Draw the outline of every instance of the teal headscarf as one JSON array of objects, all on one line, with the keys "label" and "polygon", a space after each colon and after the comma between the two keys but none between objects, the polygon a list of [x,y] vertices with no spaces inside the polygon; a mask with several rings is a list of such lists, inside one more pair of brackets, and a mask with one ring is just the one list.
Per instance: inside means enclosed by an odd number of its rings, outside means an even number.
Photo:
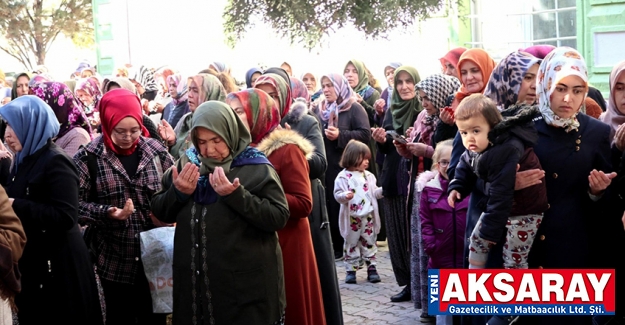
[{"label": "teal headscarf", "polygon": [[410,75],[414,82],[416,92],[416,86],[421,80],[417,70],[415,68],[408,66],[401,66],[395,70],[394,81],[394,89],[392,97],[391,111],[393,119],[392,121],[393,127],[399,134],[403,134],[408,128],[412,126],[418,115],[423,109],[417,95],[411,100],[402,100],[397,88],[398,81],[398,77],[401,72],[406,72]]},{"label": "teal headscarf", "polygon": [[[206,175],[212,172],[217,167],[222,167],[227,175],[229,171],[232,160],[245,150],[251,142],[251,136],[249,132],[231,108],[226,104],[220,101],[212,101],[205,102],[199,106],[193,114],[191,134],[193,135],[196,128],[201,127],[209,130],[220,136],[227,145],[230,150],[230,155],[221,161],[209,158],[199,157],[201,162],[200,175]],[[199,148],[196,138],[192,137],[195,148]]]},{"label": "teal headscarf", "polygon": [[53,110],[42,100],[38,96],[26,95],[17,98],[0,108],[0,114],[13,130],[22,146],[22,150],[15,155],[15,168],[17,168],[24,158],[33,154],[46,145],[49,140],[57,136],[59,132],[60,126]]}]

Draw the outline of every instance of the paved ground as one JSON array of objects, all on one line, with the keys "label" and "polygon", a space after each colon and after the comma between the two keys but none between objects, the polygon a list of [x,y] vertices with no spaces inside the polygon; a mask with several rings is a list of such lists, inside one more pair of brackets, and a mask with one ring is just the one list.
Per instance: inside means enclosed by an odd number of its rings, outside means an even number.
[{"label": "paved ground", "polygon": [[337,262],[337,270],[341,293],[345,325],[350,325],[373,324],[377,325],[398,324],[406,325],[415,324],[421,324],[419,315],[422,311],[414,309],[412,302],[408,302],[394,303],[390,302],[390,296],[400,292],[402,288],[397,285],[391,267],[390,255],[388,251],[388,247],[385,245],[379,247],[378,256],[378,264],[377,269],[382,281],[379,283],[373,284],[366,281],[367,273],[365,267],[357,272],[357,284],[344,284],[345,270],[343,262]]}]

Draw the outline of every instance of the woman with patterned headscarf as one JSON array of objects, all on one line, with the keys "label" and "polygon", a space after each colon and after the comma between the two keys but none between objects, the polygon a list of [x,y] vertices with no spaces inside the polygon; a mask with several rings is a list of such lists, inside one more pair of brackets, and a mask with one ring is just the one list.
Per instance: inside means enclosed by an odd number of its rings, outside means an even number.
[{"label": "woman with patterned headscarf", "polygon": [[371,136],[371,132],[367,115],[364,109],[357,101],[353,91],[347,79],[341,75],[332,73],[322,76],[321,83],[325,100],[320,106],[315,108],[315,112],[321,120],[328,167],[325,176],[327,207],[334,250],[335,259],[343,259],[343,245],[344,241],[340,233],[338,225],[340,206],[334,199],[334,181],[342,169],[339,164],[344,149],[348,142],[353,139],[368,144]]},{"label": "woman with patterned headscarf", "polygon": [[491,98],[495,103],[501,112],[518,103],[525,103],[532,106],[537,100],[536,93],[536,75],[540,64],[542,60],[526,53],[517,51],[510,54],[502,59],[493,70],[485,90],[484,95]]},{"label": "woman with patterned headscarf", "polygon": [[[377,142],[378,150],[386,155],[383,167],[381,180],[384,196],[381,202],[381,206],[384,213],[388,244],[394,273],[398,285],[404,287],[400,293],[391,297],[392,302],[408,301],[411,299],[410,276],[410,258],[408,247],[409,239],[407,238],[409,221],[406,206],[409,186],[411,181],[409,177],[407,165],[396,149],[393,138],[388,132],[395,132],[400,135],[404,135],[409,128],[413,125],[417,117],[423,109],[416,92],[416,85],[420,80],[420,76],[415,68],[407,66],[401,66],[395,70],[393,98],[391,106],[385,114],[384,127],[374,129],[373,138]],[[405,145],[398,145],[408,150],[412,149],[413,142]]]},{"label": "woman with patterned headscarf", "polygon": [[187,97],[190,112],[182,117],[174,128],[165,121],[158,125],[158,131],[161,137],[170,148],[170,152],[175,159],[177,159],[184,155],[185,151],[192,146],[189,136],[194,112],[198,106],[207,101],[214,100],[225,102],[227,93],[222,85],[215,76],[208,74],[200,74],[187,78]]},{"label": "woman with patterned headscarf", "polygon": [[99,85],[96,78],[91,78],[81,79],[77,81],[76,86],[75,94],[77,99],[82,103],[82,108],[88,118],[90,123],[93,127],[97,127],[100,125],[99,110],[98,103],[102,96],[102,93],[99,87]]},{"label": "woman with patterned headscarf", "polygon": [[163,110],[161,119],[165,121],[170,125],[176,126],[181,117],[189,112],[188,96],[187,79],[183,78],[180,74],[175,74],[167,77],[166,81],[172,101],[167,104]]},{"label": "woman with patterned headscarf", "polygon": [[65,84],[56,82],[46,82],[35,85],[32,89],[34,95],[40,98],[50,106],[54,112],[60,125],[60,129],[54,141],[60,147],[72,158],[80,147],[90,142],[92,138],[91,134],[92,130],[87,117],[81,109],[70,90]]},{"label": "woman with patterned headscarf", "polygon": [[276,170],[284,189],[290,213],[289,220],[284,228],[277,231],[284,262],[284,276],[287,306],[285,320],[285,324],[326,324],[318,270],[312,242],[310,225],[307,219],[312,210],[312,197],[307,158],[313,151],[313,145],[295,131],[286,129],[276,130],[280,122],[279,111],[273,99],[264,91],[257,89],[250,89],[228,95],[227,101],[249,131],[252,137],[252,145],[265,154]]}]

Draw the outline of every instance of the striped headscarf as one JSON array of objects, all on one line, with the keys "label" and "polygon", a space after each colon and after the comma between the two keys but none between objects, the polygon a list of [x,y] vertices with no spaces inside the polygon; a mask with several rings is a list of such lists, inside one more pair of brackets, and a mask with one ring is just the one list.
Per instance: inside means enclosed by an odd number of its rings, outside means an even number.
[{"label": "striped headscarf", "polygon": [[484,95],[492,99],[501,111],[506,109],[511,106],[516,104],[518,100],[518,95],[526,73],[530,67],[542,61],[528,53],[515,51],[511,53],[500,61],[493,71],[488,82]]},{"label": "striped headscarf", "polygon": [[247,117],[247,122],[249,126],[252,139],[252,145],[255,146],[259,143],[272,131],[279,125],[281,119],[279,111],[275,102],[267,93],[259,89],[252,88],[229,94],[226,100],[238,99],[241,103]]},{"label": "striped headscarf", "polygon": [[321,79],[323,84],[323,79],[326,78],[332,82],[334,90],[337,96],[337,100],[331,103],[328,102],[327,99],[322,102],[319,109],[318,114],[321,119],[326,122],[328,127],[333,126],[338,128],[338,123],[339,113],[349,111],[352,105],[355,101],[353,97],[354,95],[354,91],[350,86],[346,78],[342,75],[334,73],[323,75]]},{"label": "striped headscarf", "polygon": [[[539,99],[539,109],[546,123],[552,126],[564,128],[566,132],[579,129],[580,124],[576,117],[579,111],[569,118],[562,118],[556,115],[551,108],[551,96],[562,79],[569,76],[579,76],[588,88],[588,76],[587,67],[584,59],[578,51],[569,47],[558,47],[548,54],[540,65],[537,77],[537,95]],[[583,102],[579,109],[582,110],[584,105]]]},{"label": "striped headscarf", "polygon": [[267,73],[262,75],[258,78],[254,86],[256,89],[260,85],[264,84],[268,84],[273,87],[278,94],[279,100],[278,104],[281,118],[285,117],[289,113],[292,102],[291,88],[289,83],[288,85],[284,78],[279,75],[272,73]]},{"label": "striped headscarf", "polygon": [[154,74],[151,70],[144,66],[141,66],[138,70],[134,71],[134,74],[130,73],[128,78],[137,82],[144,88],[146,92],[157,91],[158,87],[154,78]]},{"label": "striped headscarf", "polygon": [[203,103],[210,100],[215,100],[225,102],[226,97],[227,93],[218,78],[213,75],[207,74],[199,74],[194,76],[187,79],[187,86],[192,81],[198,86],[199,90],[199,98],[197,103],[198,107]]}]

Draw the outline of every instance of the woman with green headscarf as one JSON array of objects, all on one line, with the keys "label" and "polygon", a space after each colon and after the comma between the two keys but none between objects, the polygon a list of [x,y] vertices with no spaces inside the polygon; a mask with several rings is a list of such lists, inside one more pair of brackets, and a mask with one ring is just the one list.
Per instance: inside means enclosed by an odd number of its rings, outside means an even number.
[{"label": "woman with green headscarf", "polygon": [[370,85],[370,80],[367,68],[366,67],[363,62],[356,60],[350,60],[345,67],[343,75],[346,77],[350,86],[354,91],[357,102],[363,106],[367,112],[371,126],[376,125],[375,118],[376,115],[383,115],[383,111],[378,113],[374,108],[374,104],[380,97],[380,92]]},{"label": "woman with green headscarf", "polygon": [[190,134],[194,146],[186,150],[175,166],[164,174],[162,190],[154,196],[151,206],[155,216],[162,221],[177,223],[174,241],[174,266],[173,271],[174,293],[173,324],[283,324],[286,304],[282,256],[276,231],[284,227],[289,217],[288,205],[278,175],[265,155],[249,145],[252,141],[250,133],[240,119],[227,104],[217,101],[208,101],[197,108],[192,118]]},{"label": "woman with green headscarf", "polygon": [[408,237],[410,223],[406,207],[410,177],[408,171],[408,164],[405,159],[400,156],[395,147],[392,136],[386,133],[393,130],[400,135],[404,135],[408,129],[413,125],[418,115],[423,109],[416,94],[415,86],[420,80],[419,74],[415,68],[407,66],[402,66],[396,69],[394,77],[394,87],[391,107],[386,111],[383,128],[377,128],[373,131],[372,136],[378,144],[378,149],[386,155],[383,166],[381,180],[384,196],[381,206],[384,212],[389,250],[391,254],[391,261],[394,273],[399,286],[405,286],[402,292],[390,298],[392,302],[411,301],[410,285],[410,256],[408,248],[410,241]]},{"label": "woman with green headscarf", "polygon": [[218,78],[212,75],[203,73],[188,78],[187,84],[188,86],[188,101],[190,113],[188,113],[182,117],[174,129],[166,120],[161,120],[161,124],[158,125],[158,133],[170,149],[170,154],[176,159],[180,158],[191,145],[191,141],[188,137],[194,112],[199,105],[205,102],[213,100],[225,102],[227,93]]}]

